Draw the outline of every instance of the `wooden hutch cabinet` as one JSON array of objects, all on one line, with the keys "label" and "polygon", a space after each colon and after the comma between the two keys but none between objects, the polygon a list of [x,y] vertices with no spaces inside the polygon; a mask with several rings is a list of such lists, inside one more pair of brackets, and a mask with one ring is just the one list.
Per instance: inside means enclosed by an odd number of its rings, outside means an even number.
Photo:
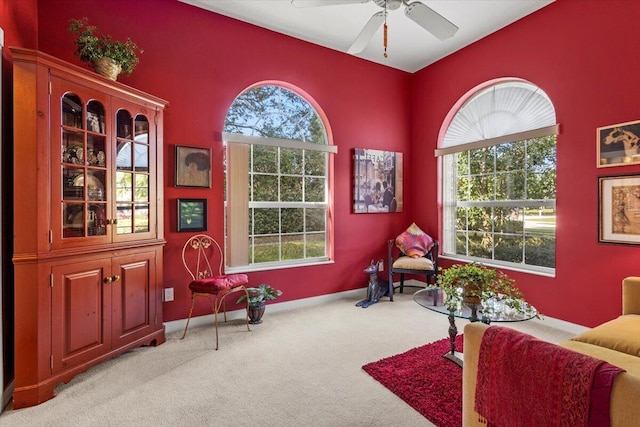
[{"label": "wooden hutch cabinet", "polygon": [[12,48],[14,64],[14,239],[15,303],[15,375],[14,408],[35,405],[52,398],[56,384],[67,381],[92,366],[136,346],[162,344],[165,340],[162,318],[162,258],[164,242],[162,204],[162,120],[165,101],[38,51]]}]

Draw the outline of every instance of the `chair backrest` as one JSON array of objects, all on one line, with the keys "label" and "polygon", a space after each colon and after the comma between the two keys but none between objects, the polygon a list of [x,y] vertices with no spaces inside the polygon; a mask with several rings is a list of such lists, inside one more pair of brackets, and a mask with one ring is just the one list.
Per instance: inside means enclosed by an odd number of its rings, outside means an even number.
[{"label": "chair backrest", "polygon": [[223,270],[223,253],[221,248],[217,241],[210,236],[203,234],[193,235],[183,246],[182,255],[183,264],[193,280],[221,275]]}]

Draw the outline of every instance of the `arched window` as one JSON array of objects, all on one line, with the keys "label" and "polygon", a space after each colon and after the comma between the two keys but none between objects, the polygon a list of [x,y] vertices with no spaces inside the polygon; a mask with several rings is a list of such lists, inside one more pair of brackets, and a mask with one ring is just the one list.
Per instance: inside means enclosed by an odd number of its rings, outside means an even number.
[{"label": "arched window", "polygon": [[225,158],[226,256],[227,270],[267,269],[329,261],[329,243],[331,190],[329,186],[329,154],[336,152],[336,147],[328,144],[329,136],[320,110],[293,90],[275,84],[262,84],[251,87],[238,96],[230,107],[225,120],[223,138],[226,144]]},{"label": "arched window", "polygon": [[436,155],[442,156],[443,254],[458,259],[514,268],[551,275],[555,273],[556,177],[556,136],[558,129],[553,105],[547,95],[537,86],[519,79],[502,79],[472,90],[449,114],[450,122],[443,125]]}]

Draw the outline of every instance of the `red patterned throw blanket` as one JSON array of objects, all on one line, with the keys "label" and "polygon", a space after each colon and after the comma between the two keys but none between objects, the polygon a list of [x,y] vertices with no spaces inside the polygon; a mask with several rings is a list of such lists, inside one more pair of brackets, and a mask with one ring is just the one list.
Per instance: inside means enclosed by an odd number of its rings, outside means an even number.
[{"label": "red patterned throw blanket", "polygon": [[615,376],[623,370],[606,362],[538,339],[532,336],[505,327],[491,326],[485,332],[480,346],[479,365],[475,395],[475,409],[489,427],[533,426],[540,427],[546,426],[589,427],[609,425],[610,396]]}]

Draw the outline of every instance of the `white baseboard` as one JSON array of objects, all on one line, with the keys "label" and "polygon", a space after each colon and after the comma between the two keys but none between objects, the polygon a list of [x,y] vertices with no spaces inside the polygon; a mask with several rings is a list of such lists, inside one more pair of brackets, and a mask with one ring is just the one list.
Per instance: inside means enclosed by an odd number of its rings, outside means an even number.
[{"label": "white baseboard", "polygon": [[[268,308],[269,312],[278,312],[307,307],[338,300],[356,295],[362,295],[363,289],[352,290],[302,299],[278,303],[274,303],[268,304]],[[213,325],[214,321],[214,314],[193,317],[190,321],[190,326],[196,326]],[[186,324],[186,319],[182,319],[164,323],[166,332],[169,333],[183,330]],[[242,319],[245,317],[245,310],[240,309],[227,312],[227,320]]]},{"label": "white baseboard", "polygon": [[[291,301],[269,304],[269,312],[277,312],[302,308],[356,296],[363,296],[363,289],[357,289]],[[544,325],[569,332],[576,335],[585,331],[590,328],[562,320],[546,316],[541,319],[533,319],[533,321],[540,322]],[[214,321],[213,314],[203,316],[193,317],[190,322],[190,326],[198,326],[213,325]],[[165,331],[169,333],[183,330],[186,324],[186,318],[165,323]],[[227,319],[232,320],[245,318],[245,310],[240,309],[227,312]],[[405,280],[404,287],[424,287],[425,283],[415,279]],[[394,286],[399,286],[399,282],[394,282]]]},{"label": "white baseboard", "polygon": [[548,326],[557,329],[569,332],[573,335],[577,335],[583,333],[591,328],[581,325],[554,318],[546,316],[541,316],[541,319],[533,319],[530,321],[538,322],[542,325]]}]

